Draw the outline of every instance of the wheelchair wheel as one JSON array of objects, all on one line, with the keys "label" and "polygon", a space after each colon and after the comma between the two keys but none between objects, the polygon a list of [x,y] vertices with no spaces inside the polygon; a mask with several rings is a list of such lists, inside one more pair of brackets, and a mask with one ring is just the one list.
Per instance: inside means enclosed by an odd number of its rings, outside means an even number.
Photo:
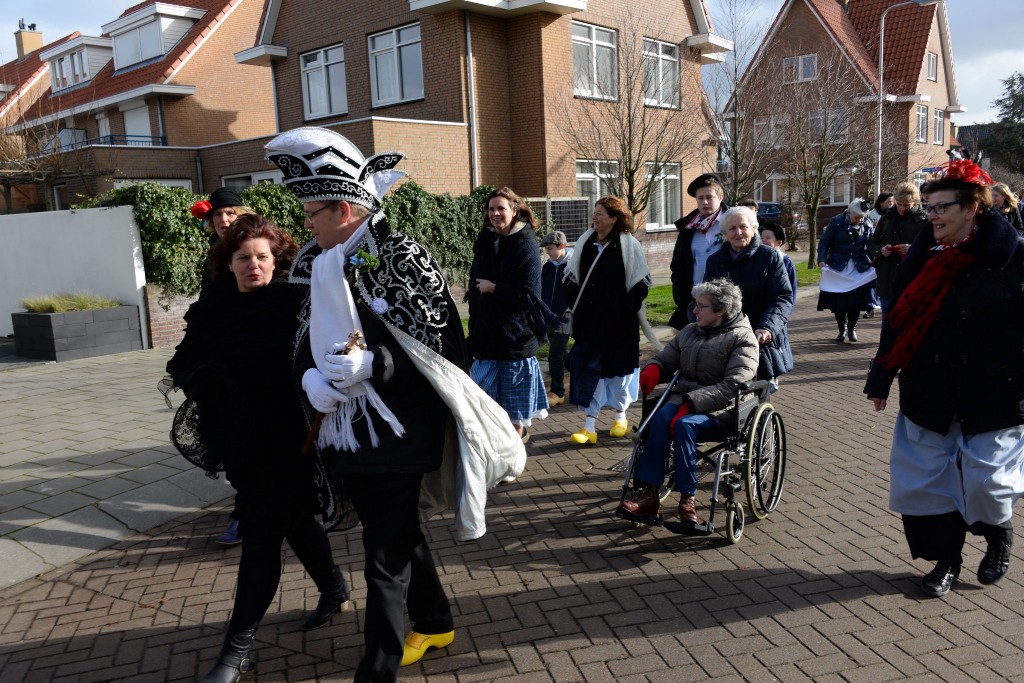
[{"label": "wheelchair wheel", "polygon": [[743,534],[745,519],[742,505],[736,501],[729,501],[726,505],[726,537],[731,544],[735,544],[739,542]]},{"label": "wheelchair wheel", "polygon": [[749,423],[743,472],[747,501],[752,514],[758,520],[763,519],[777,507],[783,491],[786,465],[786,442],[784,426],[781,417],[768,402],[758,406]]}]

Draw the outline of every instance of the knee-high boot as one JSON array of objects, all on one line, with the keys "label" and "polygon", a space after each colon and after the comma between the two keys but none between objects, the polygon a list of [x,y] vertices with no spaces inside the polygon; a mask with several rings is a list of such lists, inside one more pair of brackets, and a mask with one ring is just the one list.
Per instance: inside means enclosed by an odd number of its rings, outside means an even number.
[{"label": "knee-high boot", "polygon": [[838,327],[839,333],[836,339],[835,338],[836,343],[844,343],[846,334],[846,311],[834,313],[834,314]]},{"label": "knee-high boot", "polygon": [[856,331],[856,327],[860,316],[860,311],[851,309],[851,310],[847,312],[847,337],[850,343],[859,341]]},{"label": "knee-high boot", "polygon": [[229,626],[217,663],[206,675],[202,680],[202,683],[236,683],[242,674],[252,670],[255,666],[249,656],[255,633],[258,628],[258,624],[250,628],[235,630]]},{"label": "knee-high boot", "polygon": [[339,568],[335,566],[326,585],[318,585],[321,593],[316,609],[307,619],[302,626],[303,630],[311,630],[325,625],[334,613],[341,611],[343,605],[349,601],[350,592],[346,582]]}]

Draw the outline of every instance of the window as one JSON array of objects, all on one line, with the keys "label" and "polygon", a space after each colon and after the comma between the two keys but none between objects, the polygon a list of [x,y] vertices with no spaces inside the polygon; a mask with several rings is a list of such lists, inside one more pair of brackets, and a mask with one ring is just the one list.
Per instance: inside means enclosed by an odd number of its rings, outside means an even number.
[{"label": "window", "polygon": [[347,113],[347,96],[343,45],[337,45],[301,55],[300,60],[302,75],[302,87],[305,117],[307,119]]},{"label": "window", "polygon": [[89,78],[86,69],[87,62],[84,58],[84,49],[69,54],[50,61],[52,90],[60,90],[85,81]]},{"label": "window", "polygon": [[424,85],[422,63],[420,26],[418,23],[372,35],[368,37],[373,107],[420,99],[424,98]]},{"label": "window", "polygon": [[645,101],[646,105],[679,108],[680,72],[678,46],[667,43],[653,40],[644,40],[644,87]]},{"label": "window", "polygon": [[812,144],[842,144],[848,141],[848,115],[844,109],[830,109],[828,110],[816,110],[809,112],[809,131]]},{"label": "window", "polygon": [[915,185],[919,188],[927,181],[927,174],[922,172],[915,172],[913,181]]},{"label": "window", "polygon": [[848,204],[853,199],[850,189],[852,177],[847,174],[838,174],[833,178],[832,203],[837,204]]},{"label": "window", "polygon": [[608,194],[613,194],[610,184],[610,180],[618,178],[619,164],[615,161],[591,161],[577,159],[576,164],[576,173],[577,195],[588,198],[589,206],[593,206],[597,199]]},{"label": "window", "polygon": [[[680,204],[681,193],[680,176],[680,166],[676,164],[662,164],[660,171],[655,178],[647,209],[647,229],[668,228],[674,227],[673,222],[681,215]],[[651,178],[656,164],[648,162],[647,167],[647,177]]]},{"label": "window", "polygon": [[572,27],[573,37],[572,41],[574,76],[574,92],[576,96],[609,99],[617,99],[617,39],[615,31],[573,21]]},{"label": "window", "polygon": [[934,144],[940,145],[944,144],[945,137],[944,136],[945,127],[944,122],[944,111],[937,109],[934,112],[934,123],[933,140]]},{"label": "window", "polygon": [[927,55],[927,78],[933,81],[937,81],[937,67],[938,57],[936,53],[928,52]]},{"label": "window", "polygon": [[916,109],[917,115],[917,129],[916,140],[919,142],[927,142],[928,126],[927,118],[928,114],[928,105],[917,105]]},{"label": "window", "polygon": [[756,118],[753,123],[753,136],[755,149],[760,150],[766,150],[779,147],[783,145],[782,137],[785,131],[785,127],[788,122],[788,117],[784,116],[774,116]]},{"label": "window", "polygon": [[817,53],[783,58],[783,83],[789,83],[813,81],[817,79]]},{"label": "window", "polygon": [[222,185],[227,188],[233,189],[237,191],[243,190],[255,185],[267,183],[271,184],[283,182],[283,173],[280,171],[268,171],[264,172],[260,172],[222,177]]},{"label": "window", "polygon": [[114,46],[115,68],[119,69],[163,54],[162,39],[160,27],[160,20],[154,20],[134,29],[112,37]]}]

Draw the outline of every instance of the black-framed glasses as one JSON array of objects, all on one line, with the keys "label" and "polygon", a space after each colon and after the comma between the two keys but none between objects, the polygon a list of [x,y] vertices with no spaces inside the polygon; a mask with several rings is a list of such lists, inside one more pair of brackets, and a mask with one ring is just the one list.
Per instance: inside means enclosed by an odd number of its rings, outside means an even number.
[{"label": "black-framed glasses", "polygon": [[309,221],[313,221],[316,215],[332,207],[333,206],[329,204],[311,212],[309,211],[304,211],[305,219]]},{"label": "black-framed glasses", "polygon": [[694,302],[694,309],[697,310],[713,309],[713,304],[706,304],[698,302]]},{"label": "black-framed glasses", "polygon": [[948,207],[961,204],[960,200],[953,200],[951,201],[934,204],[923,204],[922,209],[927,213],[933,213],[940,216],[945,214]]}]

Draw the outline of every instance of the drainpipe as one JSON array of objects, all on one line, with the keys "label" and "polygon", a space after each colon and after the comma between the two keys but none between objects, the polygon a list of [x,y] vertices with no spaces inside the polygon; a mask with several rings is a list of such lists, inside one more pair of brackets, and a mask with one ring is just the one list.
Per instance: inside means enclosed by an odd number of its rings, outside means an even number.
[{"label": "drainpipe", "polygon": [[466,40],[467,69],[469,96],[469,115],[471,158],[470,156],[472,190],[480,185],[479,175],[479,166],[477,132],[477,114],[475,98],[475,75],[471,37],[470,13],[464,9],[464,17]]},{"label": "drainpipe", "polygon": [[198,155],[194,157],[194,158],[198,183],[198,194],[205,195],[202,161],[202,158]]},{"label": "drainpipe", "polygon": [[162,98],[162,94],[157,99],[158,130],[159,139],[163,140],[165,139],[163,123]]}]

